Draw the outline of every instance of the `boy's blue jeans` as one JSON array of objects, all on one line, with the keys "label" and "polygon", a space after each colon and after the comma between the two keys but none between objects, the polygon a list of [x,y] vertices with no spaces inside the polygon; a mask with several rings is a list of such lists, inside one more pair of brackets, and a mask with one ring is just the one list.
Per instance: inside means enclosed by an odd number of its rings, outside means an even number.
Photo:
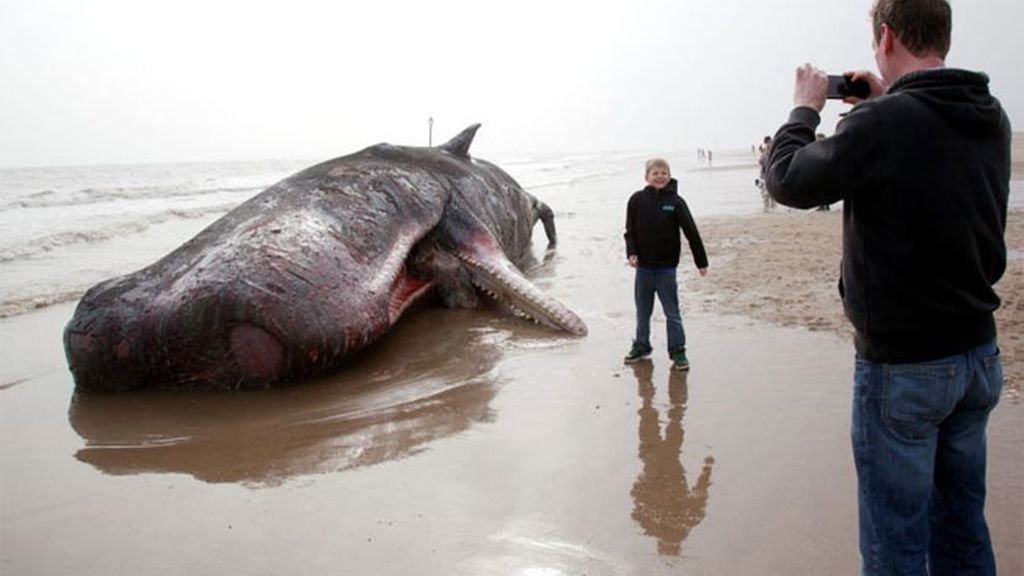
[{"label": "boy's blue jeans", "polygon": [[679,305],[676,272],[675,268],[654,269],[638,267],[636,271],[634,290],[637,324],[634,344],[649,353],[652,349],[650,342],[650,319],[653,311],[654,297],[656,293],[667,320],[668,354],[685,347],[685,335]]},{"label": "boy's blue jeans", "polygon": [[922,363],[904,364],[880,364],[856,357],[851,432],[857,474],[862,575],[995,575],[995,562],[984,512],[986,489],[986,427],[989,413],[998,402],[1004,382],[997,344],[993,341],[959,355]]}]

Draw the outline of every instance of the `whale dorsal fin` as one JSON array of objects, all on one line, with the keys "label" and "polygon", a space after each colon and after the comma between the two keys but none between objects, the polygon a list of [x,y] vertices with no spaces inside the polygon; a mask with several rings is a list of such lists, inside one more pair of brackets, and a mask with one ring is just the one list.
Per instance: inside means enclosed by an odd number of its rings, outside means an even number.
[{"label": "whale dorsal fin", "polygon": [[438,147],[458,157],[469,158],[469,148],[472,143],[476,132],[482,124],[476,123],[471,125],[447,142]]}]

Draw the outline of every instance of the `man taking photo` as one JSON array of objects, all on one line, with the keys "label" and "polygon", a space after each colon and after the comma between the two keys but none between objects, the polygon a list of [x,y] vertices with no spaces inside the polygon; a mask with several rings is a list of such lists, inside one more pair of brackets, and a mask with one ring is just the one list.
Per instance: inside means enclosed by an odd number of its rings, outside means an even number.
[{"label": "man taking photo", "polygon": [[863,70],[847,74],[870,85],[867,99],[845,98],[855,107],[841,120],[833,137],[814,140],[829,85],[825,73],[807,64],[797,69],[793,111],[775,135],[765,174],[767,189],[779,203],[804,209],[843,200],[843,254],[839,289],[847,316],[855,328],[856,355],[851,433],[857,474],[862,571],[867,575],[912,574],[950,575],[995,574],[995,561],[984,515],[986,484],[986,430],[988,415],[999,399],[1003,382],[993,313],[1001,302],[993,289],[1006,267],[1005,227],[1009,189],[1011,128],[999,102],[989,92],[987,75],[943,66],[951,38],[951,8],[945,0],[876,0],[871,10],[874,55],[880,76]]}]

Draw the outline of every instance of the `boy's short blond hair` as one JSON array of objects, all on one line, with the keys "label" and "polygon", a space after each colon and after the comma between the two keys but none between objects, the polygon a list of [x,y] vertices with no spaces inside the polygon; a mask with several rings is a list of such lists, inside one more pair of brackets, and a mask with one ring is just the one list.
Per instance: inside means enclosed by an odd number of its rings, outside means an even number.
[{"label": "boy's short blond hair", "polygon": [[661,158],[653,158],[646,161],[645,166],[645,176],[649,174],[653,169],[658,168],[663,168],[671,174],[671,170],[669,164],[665,159]]}]

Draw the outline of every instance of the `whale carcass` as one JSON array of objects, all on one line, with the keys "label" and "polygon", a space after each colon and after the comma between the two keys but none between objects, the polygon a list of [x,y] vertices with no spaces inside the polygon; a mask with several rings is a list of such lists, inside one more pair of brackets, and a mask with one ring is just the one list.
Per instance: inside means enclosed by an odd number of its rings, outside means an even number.
[{"label": "whale carcass", "polygon": [[432,293],[449,307],[474,307],[483,293],[545,326],[583,336],[587,327],[572,311],[534,286],[516,267],[529,260],[532,230],[539,219],[551,244],[556,242],[553,212],[497,166],[469,155],[469,147],[479,125],[473,125],[440,147],[410,147],[381,144],[308,168],[274,185],[234,209],[167,256],[142,270],[100,283],[85,293],[64,333],[65,352],[78,390],[265,388],[285,384],[334,370],[391,329],[411,304]]}]

